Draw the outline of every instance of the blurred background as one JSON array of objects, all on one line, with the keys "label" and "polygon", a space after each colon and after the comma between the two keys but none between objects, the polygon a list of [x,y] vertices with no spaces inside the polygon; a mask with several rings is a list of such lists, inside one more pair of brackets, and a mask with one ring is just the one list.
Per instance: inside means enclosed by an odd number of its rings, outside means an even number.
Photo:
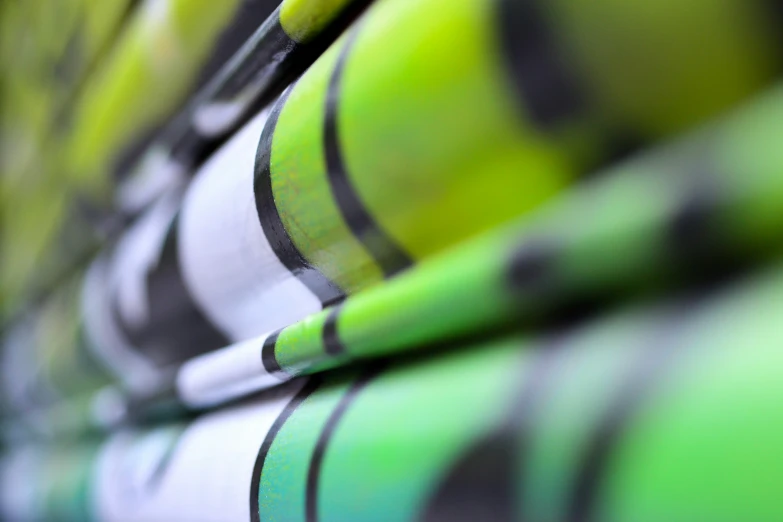
[{"label": "blurred background", "polygon": [[783,3],[774,0],[246,0],[1,0],[0,22],[0,520],[234,521],[287,520],[783,521],[781,446],[783,336],[776,317],[783,311],[783,89]]}]

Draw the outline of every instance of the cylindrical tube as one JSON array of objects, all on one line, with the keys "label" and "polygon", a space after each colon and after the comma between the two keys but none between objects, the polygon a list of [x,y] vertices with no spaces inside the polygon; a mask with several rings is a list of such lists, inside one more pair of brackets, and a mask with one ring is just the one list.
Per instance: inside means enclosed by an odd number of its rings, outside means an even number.
[{"label": "cylindrical tube", "polygon": [[[373,6],[344,39],[336,43],[281,100],[271,114],[261,113],[204,166],[180,205],[175,197],[162,199],[125,237],[114,252],[100,302],[87,317],[118,374],[137,391],[191,357],[285,327],[457,242],[529,211],[606,154],[615,134],[633,127],[647,140],[687,125],[678,117],[663,121],[660,112],[617,95],[602,97],[599,86],[613,92],[628,88],[628,82],[650,79],[638,72],[615,78],[612,32],[590,29],[595,13],[614,13],[613,23],[623,27],[640,24],[638,36],[624,39],[625,52],[645,54],[664,35],[686,43],[692,35],[685,21],[697,16],[714,37],[699,40],[684,53],[663,46],[658,61],[680,68],[697,51],[712,57],[694,65],[700,74],[662,81],[661,90],[673,105],[693,87],[684,80],[705,81],[734,72],[712,95],[700,98],[690,123],[737,100],[765,81],[775,68],[763,29],[748,37],[744,24],[725,24],[729,12],[743,12],[746,20],[756,20],[762,8],[755,3],[686,6],[663,18],[599,2],[587,12],[565,5],[535,12],[521,11],[515,0],[492,3],[464,0],[444,6],[433,0],[416,7],[407,0],[385,0]],[[273,366],[293,374],[318,368],[324,356],[342,351],[370,354],[416,346],[419,342],[497,321],[510,311],[507,279],[490,274],[494,260],[465,262],[469,270],[490,270],[477,278],[475,299],[489,304],[478,313],[447,315],[395,336],[364,335],[365,318],[349,333],[342,333],[351,319],[341,316],[338,336],[337,311],[306,322],[307,336],[288,330],[277,336]],[[546,76],[548,89],[563,81],[572,88],[585,87],[580,105],[556,124],[542,115],[548,101],[529,96],[540,92],[509,73],[521,64],[505,62],[529,51],[557,70]],[[575,24],[585,41],[579,47],[540,32],[531,41],[514,41],[513,23],[528,23],[538,13],[542,27]],[[645,192],[652,209],[640,208],[641,217],[662,220],[672,198],[690,196],[685,181],[674,179],[657,200]],[[457,287],[442,277],[428,284],[449,289],[430,292],[439,309]],[[401,28],[416,27],[386,54],[373,52]],[[604,240],[585,233],[566,240],[595,243],[574,248],[598,249]],[[568,270],[590,270],[589,261],[594,252],[585,252]],[[390,326],[413,318],[383,313]],[[521,263],[537,262],[530,256],[552,254],[528,251]],[[386,59],[381,76],[371,55]],[[427,54],[411,51],[427,42]],[[628,201],[647,186],[632,188]],[[360,338],[389,347],[362,345]],[[641,183],[656,184],[654,172]],[[459,58],[462,68],[444,66]],[[656,246],[654,231],[645,245]],[[398,308],[393,299],[380,306]],[[485,292],[500,292],[488,301]]]},{"label": "cylindrical tube", "polygon": [[[127,414],[145,416],[171,401],[191,410],[210,407],[301,374],[313,373],[358,359],[391,355],[497,328],[512,321],[531,328],[582,305],[596,310],[650,288],[658,290],[695,283],[776,256],[781,250],[783,183],[779,175],[783,162],[775,141],[783,114],[783,96],[778,88],[703,131],[599,174],[586,186],[576,188],[552,205],[445,253],[382,285],[350,297],[342,305],[311,316],[275,332],[269,332],[198,358],[180,353],[184,365],[173,374],[128,342],[117,322],[117,305],[105,300],[101,261],[91,270],[84,293],[88,332],[102,359],[134,393]],[[141,232],[122,249],[147,263],[133,269],[131,256],[119,256],[126,261],[116,269],[130,296],[144,297],[144,276],[155,263],[158,242],[146,243],[149,235]],[[92,412],[106,412],[107,392],[101,391],[94,400],[96,407],[84,409],[87,423],[106,424]],[[161,238],[176,205],[175,198],[162,211],[164,225],[151,227]],[[250,296],[268,286],[273,272],[268,265],[258,285],[245,288]],[[249,236],[237,251],[251,252],[261,243]],[[280,300],[264,306],[277,313],[287,313]],[[234,272],[240,283],[258,275]],[[139,226],[140,231],[155,221],[152,213]],[[169,378],[173,379],[160,395],[156,388]],[[121,418],[126,413],[121,406],[111,418]],[[187,346],[198,347],[198,336]],[[288,304],[296,296],[287,290]],[[253,315],[244,318],[253,325]],[[245,212],[252,219],[252,207]]]},{"label": "cylindrical tube", "polygon": [[[778,370],[783,359],[777,336],[777,318],[783,311],[783,272],[780,266],[714,292],[634,309],[537,335],[479,342],[468,349],[423,359],[399,361],[346,374],[329,374],[295,382],[275,396],[204,416],[183,431],[177,426],[144,434],[122,433],[112,437],[97,459],[82,459],[73,472],[92,466],[90,485],[95,513],[102,520],[317,520],[563,520],[652,521],[667,520],[780,520],[783,510],[777,489],[783,468],[774,456],[781,451],[783,386]],[[32,505],[36,510],[56,508],[68,520],[68,504],[81,497],[63,480],[58,494]],[[43,472],[27,482],[48,484],[53,475]]]},{"label": "cylindrical tube", "polygon": [[[282,326],[278,320],[304,316],[374,284],[457,242],[531,210],[563,188],[573,178],[608,160],[618,139],[630,133],[645,141],[678,131],[734,103],[765,82],[776,68],[763,31],[750,34],[729,13],[743,12],[742,20],[760,17],[760,5],[699,3],[673,9],[670,17],[652,17],[616,3],[598,3],[587,14],[566,5],[525,12],[513,11],[529,2],[384,0],[371,6],[349,33],[329,49],[278,102],[267,122],[259,115],[201,169],[188,191],[179,217],[180,261],[183,277],[200,308],[228,337],[240,340]],[[569,70],[542,76],[546,84],[534,92],[560,92],[556,88],[580,89],[580,105],[554,123],[541,116],[550,100],[522,96],[530,86],[515,86],[513,56]],[[655,62],[690,71],[681,84],[665,75],[618,74],[622,62],[614,47],[632,55],[655,54],[651,41],[679,41],[680,47],[663,46]],[[506,43],[514,24],[534,20],[540,24],[530,41]],[[674,106],[692,104],[666,122],[653,102],[662,97]],[[557,38],[573,25],[590,36],[584,45],[572,45]],[[649,94],[629,101],[609,93],[634,87]],[[712,37],[691,39],[697,33],[689,22],[709,25]],[[618,42],[616,31],[591,25],[597,12],[624,37]],[[698,82],[709,96],[690,96]],[[290,300],[302,308],[287,312]],[[748,61],[728,58],[747,53]],[[710,57],[699,61],[691,52]],[[740,75],[749,66],[756,72]],[[723,86],[713,92],[713,81]]]},{"label": "cylindrical tube", "polygon": [[305,2],[298,0],[286,0],[262,23],[248,24],[245,5],[238,14],[247,30],[240,35],[234,29],[229,33],[233,43],[243,36],[242,45],[224,46],[219,67],[213,67],[211,79],[191,98],[183,110],[164,128],[136,162],[119,188],[117,202],[123,212],[132,215],[138,212],[162,192],[164,188],[180,182],[197,167],[261,108],[273,100],[316,59],[369,2],[369,0],[340,0],[333,2]]},{"label": "cylindrical tube", "polygon": [[[175,390],[182,403],[191,409],[210,406],[297,375],[317,372],[358,359],[387,356],[514,323],[529,327],[565,315],[579,306],[599,311],[612,302],[650,291],[697,284],[777,256],[783,248],[778,231],[783,225],[780,203],[783,199],[783,157],[775,142],[783,116],[783,92],[779,87],[716,124],[676,142],[605,171],[541,210],[448,251],[383,284],[350,297],[341,305],[319,312],[289,326],[188,361],[177,373]],[[231,309],[228,300],[219,303]]]}]

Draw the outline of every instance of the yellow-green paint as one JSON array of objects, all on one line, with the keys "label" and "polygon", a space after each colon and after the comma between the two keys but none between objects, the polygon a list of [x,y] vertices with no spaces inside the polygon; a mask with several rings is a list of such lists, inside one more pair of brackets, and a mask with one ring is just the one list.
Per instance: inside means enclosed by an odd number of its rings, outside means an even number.
[{"label": "yellow-green paint", "polygon": [[145,2],[125,31],[116,47],[85,90],[76,109],[65,172],[85,188],[105,189],[111,162],[126,144],[168,117],[184,95],[221,29],[225,27],[238,4],[238,0],[215,1],[207,0],[167,0]]},{"label": "yellow-green paint", "polygon": [[364,20],[344,72],[338,116],[338,129],[349,178],[379,224],[414,258],[420,259],[481,230],[527,211],[565,186],[571,178],[574,167],[556,146],[521,120],[496,49],[495,2],[468,0],[381,0]]},{"label": "yellow-green paint", "polygon": [[[337,134],[348,177],[363,204],[382,229],[417,261],[464,239],[529,211],[613,154],[613,143],[631,137],[641,144],[674,134],[730,107],[771,81],[779,67],[769,25],[761,17],[761,3],[732,0],[678,4],[666,0],[666,10],[655,2],[627,3],[611,0],[542,6],[544,22],[585,96],[584,108],[553,129],[536,127],[514,89],[504,54],[514,51],[500,48],[499,3],[480,0],[377,0],[356,24],[357,38],[348,53],[338,95]],[[273,191],[286,228],[305,257],[349,293],[376,282],[380,272],[355,241],[331,200],[325,167],[323,135],[327,89],[343,39],[334,44],[299,81],[282,111],[274,139],[272,158]]]},{"label": "yellow-green paint", "polygon": [[777,42],[779,26],[769,22],[773,14],[769,2],[738,0],[663,0],[630,2],[623,0],[557,0],[547,3],[557,24],[557,37],[562,40],[572,59],[570,64],[580,72],[584,88],[595,101],[595,117],[620,130],[629,130],[637,137],[651,139],[680,131],[730,106],[755,91],[780,70],[783,54]]},{"label": "yellow-green paint", "polygon": [[324,274],[346,292],[352,293],[383,279],[380,269],[352,234],[339,212],[329,186],[323,152],[323,117],[328,81],[344,39],[341,39],[315,63],[303,79],[294,86],[278,120],[273,139],[271,161],[272,187],[277,208],[284,226],[293,242],[304,256]]},{"label": "yellow-green paint", "polygon": [[284,0],[279,8],[279,18],[282,28],[291,39],[300,44],[306,43],[316,36],[349,4],[355,0]]}]

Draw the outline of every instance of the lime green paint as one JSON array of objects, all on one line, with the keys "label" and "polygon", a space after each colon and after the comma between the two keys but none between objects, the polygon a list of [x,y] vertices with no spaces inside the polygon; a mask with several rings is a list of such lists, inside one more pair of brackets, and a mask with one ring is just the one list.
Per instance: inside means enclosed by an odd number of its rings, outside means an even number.
[{"label": "lime green paint", "polygon": [[525,367],[526,360],[520,357],[518,340],[487,343],[483,350],[470,351],[413,365],[403,365],[389,370],[373,380],[353,401],[338,425],[326,450],[321,473],[318,510],[319,520],[344,522],[366,520],[368,513],[383,514],[383,519],[389,521],[413,520],[449,465],[477,439],[500,423],[509,406],[515,376]]},{"label": "lime green paint", "polygon": [[[356,43],[347,61],[342,83],[338,120],[338,129],[348,174],[359,195],[384,230],[418,260],[463,239],[528,210],[561,189],[570,178],[571,165],[546,139],[521,121],[496,48],[495,3],[476,0],[380,0],[361,23]],[[395,42],[390,52],[388,43]]]},{"label": "lime green paint", "polygon": [[[768,136],[777,136],[783,117],[782,92],[776,88],[753,104],[701,132],[597,174],[593,180],[536,211],[424,261],[412,269],[385,283],[347,298],[340,313],[336,330],[350,357],[358,359],[388,355],[491,328],[515,319],[520,326],[531,326],[554,307],[596,292],[627,298],[651,291],[658,293],[681,284],[681,264],[672,245],[671,221],[698,190],[710,190],[716,206],[702,233],[717,235],[736,255],[749,261],[774,258],[783,246],[779,234],[783,221],[779,203],[783,198],[783,177],[775,174],[783,170],[783,155],[760,149],[756,141],[736,136],[736,131],[757,126]],[[310,373],[346,363],[346,358],[325,356],[321,328],[329,311],[323,311],[285,329],[279,338],[276,350],[280,364],[292,374]],[[558,251],[548,269],[550,282],[547,293],[514,295],[507,280],[512,251],[524,245],[538,246],[542,241]],[[751,223],[759,233],[749,236],[741,223]],[[761,152],[768,161],[757,160]]]},{"label": "lime green paint", "polygon": [[340,39],[317,61],[293,88],[278,120],[273,140],[271,161],[272,185],[276,205],[285,228],[294,243],[305,258],[347,293],[353,293],[382,280],[382,273],[374,261],[355,238],[345,223],[335,202],[328,181],[323,150],[323,122],[327,88],[330,76],[344,39]]},{"label": "lime green paint", "polygon": [[261,520],[273,522],[297,522],[305,520],[305,508],[304,504],[306,479],[314,448],[328,418],[352,382],[351,378],[343,381],[330,379],[300,405],[286,422],[276,437],[267,455],[261,477],[259,494],[259,508]]},{"label": "lime green paint", "polygon": [[279,7],[279,14],[280,24],[288,36],[298,43],[306,43],[322,32],[328,25],[352,0],[284,0]]},{"label": "lime green paint", "polygon": [[783,479],[783,470],[779,456],[783,450],[780,434],[783,429],[783,412],[779,406],[783,395],[783,385],[778,372],[783,362],[777,318],[783,310],[783,279],[779,266],[771,273],[757,278],[752,284],[730,292],[714,304],[715,311],[695,319],[701,335],[693,335],[685,345],[686,359],[651,395],[635,417],[613,456],[598,518],[602,520],[635,522],[709,520],[718,522],[739,520],[774,521],[783,518],[783,506],[777,486]]},{"label": "lime green paint", "polygon": [[114,157],[125,145],[168,117],[184,95],[220,31],[229,21],[239,0],[215,1],[209,0],[167,0],[146,3],[137,11],[109,56],[87,85],[75,110],[74,125],[69,143],[67,172],[73,181],[95,190],[106,187],[107,169]]},{"label": "lime green paint", "polygon": [[334,365],[332,358],[327,356],[324,350],[323,337],[323,329],[324,323],[329,313],[329,309],[312,315],[281,331],[276,342],[275,354],[278,364],[287,372],[294,375],[302,373],[312,373],[321,368],[324,363]]}]

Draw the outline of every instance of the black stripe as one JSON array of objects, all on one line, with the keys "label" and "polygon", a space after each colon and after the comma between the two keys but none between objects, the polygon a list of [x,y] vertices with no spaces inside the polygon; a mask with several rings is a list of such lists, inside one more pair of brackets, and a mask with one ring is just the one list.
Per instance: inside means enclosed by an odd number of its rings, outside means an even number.
[{"label": "black stripe", "polygon": [[508,287],[514,294],[521,294],[527,297],[535,297],[542,296],[552,292],[555,281],[554,267],[562,254],[551,240],[533,237],[524,241],[515,248],[512,254],[507,271]]},{"label": "black stripe", "polygon": [[125,413],[118,421],[126,425],[144,423],[160,422],[182,417],[190,412],[190,408],[181,400],[176,387],[176,371],[171,374],[166,376],[162,384],[150,393],[142,394],[126,394],[125,399]]},{"label": "black stripe", "polygon": [[[517,520],[519,511],[519,492],[522,491],[524,460],[530,449],[536,417],[543,409],[547,391],[555,382],[563,361],[564,350],[567,346],[566,337],[558,335],[543,345],[536,353],[516,386],[514,406],[498,428],[481,440],[455,463],[431,498],[421,516],[422,522],[441,522],[477,520],[510,521]],[[528,351],[523,360],[530,360]]]},{"label": "black stripe", "polygon": [[362,391],[381,371],[381,366],[376,366],[358,377],[342,398],[327,420],[315,446],[307,475],[305,506],[306,522],[317,522],[318,518],[317,510],[318,496],[318,489],[323,461],[326,449],[337,426],[348,409]]},{"label": "black stripe", "polygon": [[672,218],[669,227],[669,234],[670,244],[675,258],[689,264],[697,264],[708,252],[713,250],[718,239],[712,232],[712,216],[716,201],[712,193],[712,186],[708,183],[696,183],[684,191],[684,196]]},{"label": "black stripe", "polygon": [[508,68],[511,82],[524,106],[524,112],[536,125],[545,130],[549,130],[560,123],[569,120],[581,112],[584,105],[583,94],[576,88],[579,84],[567,66],[567,62],[558,53],[556,42],[542,7],[537,5],[537,0],[498,0],[497,20],[502,55]]},{"label": "black stripe", "polygon": [[[783,2],[780,0],[761,0],[766,10],[766,19],[770,21],[770,25],[773,35],[775,36],[778,43],[777,47],[778,57],[780,57],[780,49],[783,49]],[[778,71],[781,69],[778,66]]]},{"label": "black stripe", "polygon": [[339,337],[337,330],[337,321],[343,305],[338,305],[331,308],[324,323],[323,332],[323,340],[325,351],[328,355],[335,356],[345,355],[347,352]]},{"label": "black stripe", "polygon": [[170,223],[159,258],[148,266],[141,267],[147,291],[148,312],[146,321],[142,324],[128,324],[119,309],[119,294],[114,294],[110,307],[118,327],[131,346],[147,360],[159,367],[167,367],[230,344],[227,337],[213,325],[192,296],[181,271],[178,244],[178,213]]},{"label": "black stripe", "polygon": [[344,299],[345,295],[336,285],[308,262],[294,244],[284,227],[276,205],[272,188],[271,173],[271,156],[274,131],[281,111],[293,86],[280,99],[274,107],[264,128],[260,140],[256,158],[254,186],[256,207],[263,231],[274,252],[284,266],[308,288],[321,302],[324,308]]},{"label": "black stripe", "polygon": [[217,39],[210,47],[211,53],[199,71],[198,78],[194,85],[195,98],[199,101],[211,98],[219,99],[233,98],[240,94],[242,89],[257,79],[265,68],[272,69],[279,68],[282,60],[278,55],[292,48],[294,44],[283,31],[279,19],[279,2],[275,0],[245,0],[238,6],[225,30],[220,33]]},{"label": "black stripe", "polygon": [[317,375],[309,378],[303,387],[286,406],[271,427],[266,436],[260,448],[253,470],[250,488],[250,508],[251,522],[260,522],[260,513],[259,498],[261,477],[267,456],[276,437],[285,423],[299,406],[319,387],[322,381]]},{"label": "black stripe", "polygon": [[569,502],[566,520],[570,522],[582,522],[595,519],[598,498],[611,465],[612,452],[620,443],[622,438],[642,404],[661,381],[675,361],[683,346],[676,341],[687,323],[685,319],[689,309],[695,304],[693,300],[689,300],[676,310],[660,327],[666,330],[655,337],[651,345],[643,347],[639,356],[625,375],[591,438],[587,442],[584,454],[575,476],[574,488]]},{"label": "black stripe", "polygon": [[[280,27],[278,15],[279,11],[276,0],[247,0],[239,4],[234,12],[232,18],[210,48],[211,52],[200,69],[188,102],[173,121],[159,135],[160,142],[168,144],[172,160],[184,167],[187,173],[194,174],[198,167],[223,143],[256,113],[282,92],[284,86],[279,83],[273,85],[277,89],[269,89],[271,80],[280,76],[263,75],[264,70],[277,72],[286,56],[281,51],[289,49],[293,44]],[[224,123],[220,128],[214,128],[204,135],[195,127],[193,120],[204,106],[236,97],[241,93],[241,88],[258,82],[259,77],[266,79],[263,103],[246,103],[246,108],[240,116]]]},{"label": "black stripe", "polygon": [[593,165],[590,170],[581,174],[580,179],[585,180],[602,177],[605,169],[601,167],[615,165],[627,160],[635,153],[640,150],[645,146],[647,140],[635,130],[625,127],[613,129],[606,137],[606,141],[603,145],[603,157],[599,158],[599,162]]},{"label": "black stripe", "polygon": [[272,375],[278,376],[287,380],[288,376],[287,372],[284,371],[277,361],[275,352],[277,339],[281,330],[280,330],[266,337],[262,347],[262,362],[266,371]]},{"label": "black stripe", "polygon": [[562,269],[563,260],[569,258],[568,245],[555,237],[534,236],[519,243],[512,252],[506,268],[506,287],[517,308],[517,328],[523,325],[527,327],[546,328],[550,331],[555,331],[582,323],[615,304],[620,296],[613,293],[612,288],[579,288],[569,283],[567,275]]},{"label": "black stripe", "polygon": [[389,277],[410,266],[412,262],[410,257],[380,226],[371,215],[350,181],[343,158],[338,135],[338,108],[341,92],[341,81],[347,58],[358,34],[358,28],[353,28],[340,52],[328,85],[324,126],[324,149],[329,181],[333,196],[344,220],[357,239],[361,242],[369,254],[373,257],[385,276]]},{"label": "black stripe", "polygon": [[681,198],[666,226],[667,260],[675,272],[675,283],[686,284],[690,287],[708,288],[729,280],[751,267],[755,258],[746,249],[738,248],[734,240],[737,234],[725,229],[724,218],[733,188],[720,185],[721,177],[714,173],[721,167],[703,155],[690,159],[691,164],[684,167],[694,172],[682,191]]},{"label": "black stripe", "polygon": [[[172,155],[185,158],[189,155],[197,161],[214,151],[219,143],[224,141],[262,107],[272,102],[284,89],[284,85],[293,81],[294,77],[290,76],[291,62],[296,63],[297,50],[300,46],[287,35],[280,23],[278,6],[261,24],[255,23],[255,32],[243,40],[234,53],[222,61],[220,69],[212,72],[211,79],[196,96],[186,112],[188,127],[174,136]],[[213,118],[210,122],[211,129],[199,128],[196,122],[207,111],[213,110],[222,105],[241,105],[242,109],[233,118],[220,122],[219,127]]]}]

